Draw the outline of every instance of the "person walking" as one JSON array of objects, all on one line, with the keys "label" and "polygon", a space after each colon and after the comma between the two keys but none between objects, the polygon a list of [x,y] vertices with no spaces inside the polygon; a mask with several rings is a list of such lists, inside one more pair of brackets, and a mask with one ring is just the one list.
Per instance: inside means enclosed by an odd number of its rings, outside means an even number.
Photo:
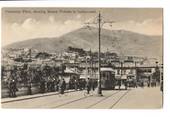
[{"label": "person walking", "polygon": [[16,84],[16,82],[14,72],[12,69],[9,73],[9,80],[8,84],[9,92],[9,97],[16,97],[16,91],[18,91]]},{"label": "person walking", "polygon": [[121,79],[119,79],[118,81],[119,91],[121,87]]},{"label": "person walking", "polygon": [[95,91],[95,81],[93,79],[91,83],[92,85],[92,90]]},{"label": "person walking", "polygon": [[28,95],[32,95],[32,89],[31,91],[32,85],[31,81],[28,81],[28,86],[27,84],[28,90]]},{"label": "person walking", "polygon": [[57,79],[56,84],[56,91],[59,91],[59,85],[60,81],[61,80]]},{"label": "person walking", "polygon": [[13,95],[12,90],[12,79],[9,79],[8,84],[9,93],[9,97],[12,97],[12,93]]},{"label": "person walking", "polygon": [[59,86],[60,90],[60,94],[64,94],[64,91],[66,87],[66,83],[64,79],[64,78],[60,80]]},{"label": "person walking", "polygon": [[40,82],[40,91],[41,93],[45,93],[45,80],[43,78]]},{"label": "person walking", "polygon": [[87,93],[88,95],[90,93],[91,85],[90,79],[88,78],[86,83]]},{"label": "person walking", "polygon": [[52,78],[51,83],[51,90],[50,88],[51,92],[55,92],[55,80],[56,79]]},{"label": "person walking", "polygon": [[29,68],[27,72],[27,86],[28,90],[27,94],[30,95],[32,95],[32,89],[31,91],[32,85],[33,73],[32,69]]},{"label": "person walking", "polygon": [[75,79],[74,84],[74,88],[77,92],[78,88],[78,81],[79,80]]},{"label": "person walking", "polygon": [[47,92],[50,92],[51,90],[51,80],[49,75],[47,83]]},{"label": "person walking", "polygon": [[11,86],[12,92],[12,97],[16,97],[16,91],[18,91],[16,84],[16,82],[13,78]]}]

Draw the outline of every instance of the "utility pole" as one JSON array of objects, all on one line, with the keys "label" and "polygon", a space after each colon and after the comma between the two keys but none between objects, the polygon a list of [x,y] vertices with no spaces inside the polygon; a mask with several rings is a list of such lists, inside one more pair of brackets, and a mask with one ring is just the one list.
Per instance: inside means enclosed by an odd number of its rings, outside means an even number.
[{"label": "utility pole", "polygon": [[99,33],[98,38],[98,42],[99,40],[98,45],[99,43],[98,48],[98,74],[99,72],[98,77],[98,90],[97,94],[100,96],[102,96],[101,82],[101,69],[100,71],[101,65],[100,57],[101,49],[101,15],[99,11],[98,22],[99,29],[98,27],[99,31],[98,29],[99,32],[98,35]]},{"label": "utility pole", "polygon": [[135,70],[136,80],[137,78],[137,61],[133,62],[135,63]]},{"label": "utility pole", "polygon": [[89,27],[89,25],[94,24],[96,25],[97,23],[98,29],[98,74],[99,72],[98,77],[98,89],[97,87],[98,91],[97,89],[97,95],[100,96],[104,96],[102,95],[101,80],[101,62],[100,58],[101,52],[101,27],[105,24],[111,24],[115,22],[113,21],[103,21],[101,17],[102,17],[100,13],[100,11],[97,17],[97,22],[91,22],[93,23],[87,22],[86,24],[88,29]]},{"label": "utility pole", "polygon": [[90,76],[91,78],[94,77],[93,74],[93,59],[91,49],[90,47]]}]

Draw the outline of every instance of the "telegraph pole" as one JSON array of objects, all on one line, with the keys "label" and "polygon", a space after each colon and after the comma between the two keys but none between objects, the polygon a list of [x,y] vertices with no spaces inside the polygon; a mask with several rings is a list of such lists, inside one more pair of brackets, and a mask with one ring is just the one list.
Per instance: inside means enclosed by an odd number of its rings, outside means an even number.
[{"label": "telegraph pole", "polygon": [[98,24],[98,74],[99,72],[98,77],[98,82],[97,95],[100,96],[104,96],[102,95],[101,80],[101,62],[100,58],[101,52],[101,27],[105,24],[111,24],[115,22],[113,21],[104,21],[102,20],[100,12],[99,13],[97,17],[98,19],[97,18],[97,23],[95,22],[89,23],[91,22],[86,23],[87,25],[87,26],[91,24]]},{"label": "telegraph pole", "polygon": [[99,29],[98,32],[99,32],[98,35],[99,33],[98,38],[98,42],[99,40],[98,45],[99,43],[98,48],[98,74],[99,72],[98,77],[98,90],[97,94],[100,96],[102,96],[101,82],[101,69],[100,71],[101,65],[100,57],[101,49],[101,15],[99,11],[98,22]]}]

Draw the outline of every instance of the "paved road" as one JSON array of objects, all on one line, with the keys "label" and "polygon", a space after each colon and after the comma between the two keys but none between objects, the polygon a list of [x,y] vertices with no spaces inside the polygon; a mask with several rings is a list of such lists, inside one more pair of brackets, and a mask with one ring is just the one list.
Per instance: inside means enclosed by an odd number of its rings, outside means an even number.
[{"label": "paved road", "polygon": [[161,91],[160,93],[160,88],[158,87],[156,88],[147,88],[141,89],[143,88],[136,89],[130,92],[129,93],[129,94],[122,99],[114,108],[134,108],[139,109],[137,108],[141,109],[142,107],[142,109],[149,108],[147,109],[157,108],[157,109],[162,107],[163,100],[162,102],[163,96]]},{"label": "paved road", "polygon": [[100,109],[129,108],[160,108],[162,105],[162,94],[159,90],[159,88],[136,88],[138,89],[120,90],[122,91],[114,90],[108,90],[103,91],[103,95],[102,97],[98,97],[95,92],[91,92],[91,94],[87,95],[86,96],[85,91],[81,91],[66,93],[68,94],[60,95],[56,94],[56,95],[47,96],[36,98],[18,101],[11,102],[7,103],[2,103],[2,107],[5,108],[67,108],[94,109]]}]

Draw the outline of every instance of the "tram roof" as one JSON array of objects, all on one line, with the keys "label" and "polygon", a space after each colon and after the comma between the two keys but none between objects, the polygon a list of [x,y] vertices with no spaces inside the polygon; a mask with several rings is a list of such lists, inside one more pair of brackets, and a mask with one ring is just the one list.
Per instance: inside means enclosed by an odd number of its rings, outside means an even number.
[{"label": "tram roof", "polygon": [[114,72],[114,70],[112,68],[108,67],[105,67],[101,68],[101,71],[109,71]]}]

